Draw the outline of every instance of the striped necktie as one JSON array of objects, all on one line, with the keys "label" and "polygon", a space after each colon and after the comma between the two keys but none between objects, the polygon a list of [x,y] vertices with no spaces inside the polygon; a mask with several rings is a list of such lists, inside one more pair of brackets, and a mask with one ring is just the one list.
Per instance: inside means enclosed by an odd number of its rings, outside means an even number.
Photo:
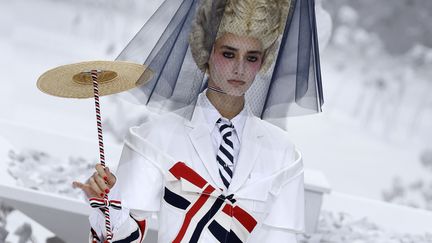
[{"label": "striped necktie", "polygon": [[231,122],[224,118],[219,118],[216,124],[219,128],[222,138],[217,155],[217,160],[219,169],[219,173],[224,184],[227,190],[229,186],[233,175],[234,161],[234,147],[231,138],[234,128]]}]

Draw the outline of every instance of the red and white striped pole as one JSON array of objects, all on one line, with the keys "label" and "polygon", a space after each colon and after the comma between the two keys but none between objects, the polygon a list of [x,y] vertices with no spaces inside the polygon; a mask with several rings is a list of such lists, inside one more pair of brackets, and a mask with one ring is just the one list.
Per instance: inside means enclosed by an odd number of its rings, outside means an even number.
[{"label": "red and white striped pole", "polygon": [[[107,237],[104,243],[111,243],[113,236],[110,220],[110,212],[109,207],[111,206],[116,209],[121,209],[121,205],[119,201],[109,201],[107,193],[102,200],[97,198],[89,198],[90,205],[95,208],[100,208],[104,214],[105,220],[105,225]],[[102,128],[100,106],[99,99],[98,76],[98,70],[91,70],[91,76],[93,83],[96,114],[97,126],[98,133],[99,147],[100,161],[103,168],[105,169],[105,161],[104,148]]]}]

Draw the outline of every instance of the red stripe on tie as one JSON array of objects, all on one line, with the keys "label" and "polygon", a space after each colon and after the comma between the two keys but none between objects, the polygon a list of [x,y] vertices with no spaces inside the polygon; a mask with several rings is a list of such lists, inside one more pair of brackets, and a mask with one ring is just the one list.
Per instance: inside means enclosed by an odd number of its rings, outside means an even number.
[{"label": "red stripe on tie", "polygon": [[[205,189],[199,198],[186,214],[181,228],[175,239],[174,238],[173,243],[180,243],[182,240],[190,224],[191,220],[202,207],[205,203],[209,197],[209,193],[210,195],[215,189],[210,185],[205,188]],[[179,164],[178,162],[176,165]],[[188,168],[190,167],[185,166]]]},{"label": "red stripe on tie", "polygon": [[233,217],[237,219],[249,232],[253,232],[252,231],[255,227],[257,225],[257,221],[248,213],[241,208],[237,206],[236,205],[233,209]]},{"label": "red stripe on tie", "polygon": [[208,182],[204,179],[197,173],[192,169],[182,162],[178,162],[169,170],[172,174],[172,175],[178,179],[182,178],[185,179],[196,186],[200,188],[203,188],[207,183]]}]

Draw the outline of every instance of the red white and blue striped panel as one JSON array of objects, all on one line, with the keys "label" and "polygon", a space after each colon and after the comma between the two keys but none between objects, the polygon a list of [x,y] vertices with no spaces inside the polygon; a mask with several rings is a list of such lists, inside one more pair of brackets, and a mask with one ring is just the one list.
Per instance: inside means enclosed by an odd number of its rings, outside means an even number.
[{"label": "red white and blue striped panel", "polygon": [[[133,231],[129,233],[127,232],[119,232],[115,234],[113,239],[112,240],[113,243],[143,243],[147,229],[146,220],[138,220],[130,216],[136,224],[134,228],[133,226]],[[101,241],[101,240],[93,228],[91,228],[91,243],[105,243],[108,241]],[[126,235],[128,236],[124,237],[119,238],[120,235]]]},{"label": "red white and blue striped panel", "polygon": [[[257,221],[252,216],[239,206],[235,205],[236,201],[232,195],[228,196],[223,195],[192,169],[182,162],[178,162],[169,170],[168,177],[168,182],[165,188],[164,201],[172,206],[185,211],[185,216],[181,228],[173,241],[174,243],[187,242],[198,242],[204,230],[209,230],[214,237],[220,242],[246,242],[250,234],[257,224]],[[175,186],[176,183],[181,183],[181,186]]]}]

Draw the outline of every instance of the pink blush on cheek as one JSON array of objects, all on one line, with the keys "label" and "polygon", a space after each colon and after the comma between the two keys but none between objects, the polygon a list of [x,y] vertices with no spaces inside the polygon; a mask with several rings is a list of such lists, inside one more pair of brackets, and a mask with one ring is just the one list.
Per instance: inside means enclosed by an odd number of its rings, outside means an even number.
[{"label": "pink blush on cheek", "polygon": [[256,73],[258,72],[261,67],[261,62],[257,61],[257,62],[252,63],[249,65],[251,72]]},{"label": "pink blush on cheek", "polygon": [[218,55],[214,55],[213,60],[214,65],[216,69],[220,72],[226,72],[231,69],[230,68],[231,65],[230,60],[225,57],[222,54]]}]

